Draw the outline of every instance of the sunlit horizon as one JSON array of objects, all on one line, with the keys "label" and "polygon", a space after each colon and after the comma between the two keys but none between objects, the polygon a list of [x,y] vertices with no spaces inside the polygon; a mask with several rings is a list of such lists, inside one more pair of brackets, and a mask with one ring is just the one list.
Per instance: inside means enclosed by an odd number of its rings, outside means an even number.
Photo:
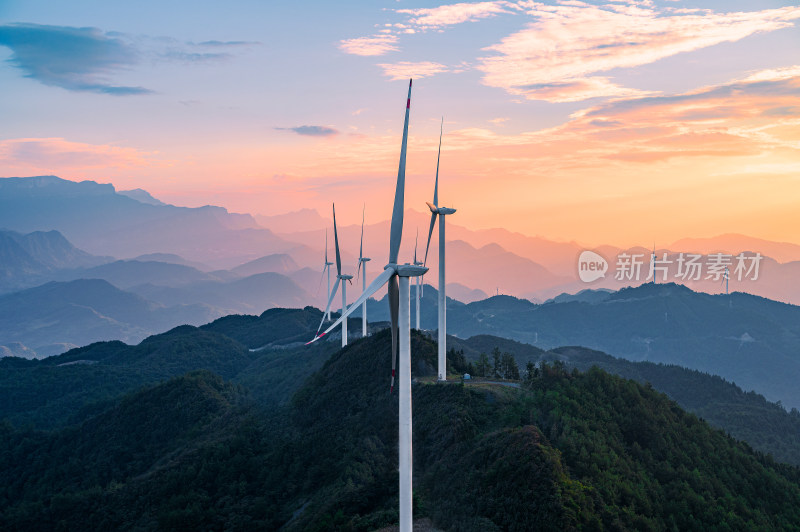
[{"label": "sunlit horizon", "polygon": [[298,6],[234,3],[227,7],[183,3],[113,6],[84,2],[70,8],[46,1],[4,2],[0,8],[0,78],[6,97],[0,104],[0,159],[3,177],[43,175],[113,184],[119,190],[142,188],[164,202],[185,206],[218,205],[232,211],[270,216],[312,207],[325,217],[334,201],[342,224],[358,224],[364,202],[372,223],[388,219],[396,173],[407,78],[414,77],[408,159],[407,208],[423,211],[432,194],[440,120],[444,118],[440,179],[441,203],[459,209],[452,222],[473,230],[494,228],[589,246],[665,246],[682,239],[734,234],[800,245],[800,181],[800,69],[796,33],[800,12],[797,2],[696,2],[564,2],[490,1],[473,3],[369,2],[345,7],[311,2]]}]

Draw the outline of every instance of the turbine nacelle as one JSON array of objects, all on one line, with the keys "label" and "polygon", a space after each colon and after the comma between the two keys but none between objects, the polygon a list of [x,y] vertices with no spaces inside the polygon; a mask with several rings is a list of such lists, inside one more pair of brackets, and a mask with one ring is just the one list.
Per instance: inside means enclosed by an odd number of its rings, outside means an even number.
[{"label": "turbine nacelle", "polygon": [[403,277],[416,277],[424,275],[428,270],[428,268],[421,266],[407,263],[398,265],[394,263],[389,263],[384,267],[384,271],[389,270],[394,274]]},{"label": "turbine nacelle", "polygon": [[423,275],[428,272],[428,268],[418,265],[411,264],[405,263],[407,264],[399,265],[395,266],[397,274],[401,277],[418,277]]}]

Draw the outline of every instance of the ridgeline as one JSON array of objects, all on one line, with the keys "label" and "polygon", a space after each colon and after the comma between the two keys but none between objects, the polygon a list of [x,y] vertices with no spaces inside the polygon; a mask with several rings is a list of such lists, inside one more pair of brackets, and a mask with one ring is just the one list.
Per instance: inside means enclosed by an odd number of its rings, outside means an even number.
[{"label": "ridgeline", "polygon": [[[389,395],[390,339],[386,330],[331,354],[316,351],[317,371],[305,379],[305,361],[295,366],[291,357],[282,360],[285,367],[297,367],[297,384],[283,401],[247,390],[245,368],[257,365],[263,376],[270,373],[268,358],[286,356],[291,349],[251,353],[237,341],[214,331],[174,330],[169,352],[126,346],[130,353],[91,357],[91,350],[67,353],[63,361],[96,360],[62,367],[90,369],[118,360],[140,369],[173,361],[167,372],[182,370],[180,352],[190,361],[205,335],[232,342],[223,361],[216,360],[211,349],[202,361],[224,376],[196,370],[98,404],[78,422],[45,432],[2,425],[0,463],[0,528],[7,530],[218,530],[374,530],[397,522],[397,395]],[[428,517],[441,530],[568,530],[572,529],[701,530],[783,530],[800,528],[800,470],[784,465],[713,428],[650,387],[594,369],[569,372],[561,361],[543,364],[515,388],[494,384],[432,384],[437,347],[427,337],[412,333],[415,516]]]}]

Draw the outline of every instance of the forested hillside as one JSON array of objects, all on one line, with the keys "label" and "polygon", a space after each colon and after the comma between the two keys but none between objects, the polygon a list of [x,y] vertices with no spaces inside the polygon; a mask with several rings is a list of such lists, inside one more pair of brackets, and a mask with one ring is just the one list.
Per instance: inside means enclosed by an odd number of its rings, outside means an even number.
[{"label": "forested hillside", "polygon": [[[397,396],[388,393],[390,337],[386,331],[337,351],[296,392],[290,404],[267,408],[242,385],[231,384],[210,372],[191,373],[128,395],[76,425],[48,433],[2,427],[0,527],[10,530],[208,529],[373,530],[397,521]],[[569,371],[558,361],[534,370],[518,389],[496,384],[428,384],[435,371],[436,345],[416,332],[412,338],[414,393],[415,516],[428,517],[443,530],[566,530],[578,528],[656,530],[785,530],[800,527],[800,471],[781,465],[701,421],[652,388],[593,369],[585,373]]]}]

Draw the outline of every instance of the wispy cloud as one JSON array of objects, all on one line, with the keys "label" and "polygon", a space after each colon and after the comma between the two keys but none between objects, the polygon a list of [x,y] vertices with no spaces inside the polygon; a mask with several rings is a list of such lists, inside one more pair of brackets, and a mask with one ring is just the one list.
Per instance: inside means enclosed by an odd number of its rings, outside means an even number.
[{"label": "wispy cloud", "polygon": [[138,55],[130,45],[95,28],[78,28],[29,24],[8,24],[0,26],[0,45],[10,48],[13,53],[10,62],[24,72],[26,76],[45,84],[75,91],[87,91],[121,96],[126,95],[145,94],[153,92],[142,87],[112,85],[107,78],[114,73],[131,66],[138,61]]},{"label": "wispy cloud", "polygon": [[333,128],[325,126],[307,125],[292,127],[287,128],[277,127],[274,129],[279,130],[293,131],[299,135],[319,137],[326,137],[338,135],[339,131]]},{"label": "wispy cloud", "polygon": [[134,148],[109,145],[98,145],[69,141],[62,138],[21,138],[0,141],[0,160],[5,168],[20,168],[33,169],[45,172],[83,170],[89,168],[133,167],[151,164],[152,153],[143,152]]},{"label": "wispy cloud", "polygon": [[418,79],[420,78],[429,77],[438,73],[451,71],[448,67],[438,63],[424,61],[426,62],[405,62],[377,64],[384,70],[384,74],[394,80],[400,80],[412,78]]},{"label": "wispy cloud", "polygon": [[609,4],[598,6],[571,0],[554,6],[530,1],[526,13],[538,20],[485,50],[499,54],[482,58],[478,68],[484,72],[483,82],[487,85],[502,88],[513,94],[549,101],[574,101],[597,96],[613,97],[630,96],[632,90],[619,87],[607,78],[594,75],[618,68],[628,68],[648,64],[679,53],[691,51],[726,42],[736,41],[759,32],[771,31],[792,26],[794,20],[800,19],[800,6],[759,11],[730,13],[688,12],[666,9],[660,10],[648,4]]},{"label": "wispy cloud", "polygon": [[408,23],[421,29],[438,28],[491,17],[504,13],[511,13],[521,9],[517,3],[505,1],[487,1],[474,3],[461,3],[445,5],[434,8],[402,9],[395,10],[397,13],[406,14],[411,16]]},{"label": "wispy cloud", "polygon": [[642,96],[654,93],[622,87],[612,82],[607,78],[595,76],[581,78],[563,79],[551,82],[542,82],[513,87],[509,90],[514,94],[523,95],[528,99],[543,100],[553,102],[576,102],[598,97],[613,98]]},{"label": "wispy cloud", "polygon": [[396,44],[398,41],[398,36],[391,34],[383,33],[370,36],[344,40],[339,42],[339,48],[349,54],[365,56],[377,56],[399,50]]},{"label": "wispy cloud", "polygon": [[25,76],[47,85],[60,87],[71,91],[92,92],[119,96],[149,94],[152,90],[139,86],[122,86],[112,83],[114,75],[133,68],[144,58],[189,63],[201,63],[226,60],[234,56],[228,50],[260,44],[252,41],[206,41],[199,43],[187,43],[164,37],[155,38],[143,36],[133,37],[117,32],[105,32],[97,28],[87,27],[81,28],[19,23],[0,25],[0,45],[11,49],[12,55],[9,62],[23,72]]}]

